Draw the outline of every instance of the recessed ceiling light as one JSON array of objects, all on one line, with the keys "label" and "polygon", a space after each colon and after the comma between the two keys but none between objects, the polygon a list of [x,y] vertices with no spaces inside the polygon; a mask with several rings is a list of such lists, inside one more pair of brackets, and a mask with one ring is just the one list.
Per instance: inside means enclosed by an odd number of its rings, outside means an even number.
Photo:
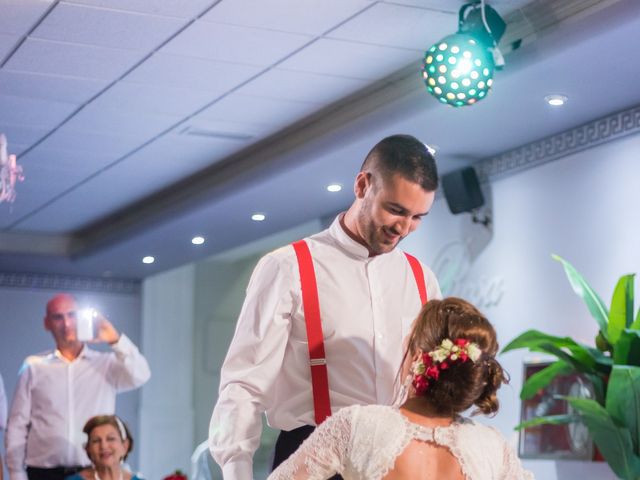
[{"label": "recessed ceiling light", "polygon": [[266,218],[266,216],[264,214],[260,213],[256,213],[251,216],[251,218],[252,220],[258,222],[264,221]]},{"label": "recessed ceiling light", "polygon": [[191,242],[195,245],[201,245],[205,243],[205,238],[201,236],[196,236],[192,238]]},{"label": "recessed ceiling light", "polygon": [[154,263],[155,259],[153,256],[145,256],[142,260],[143,263],[146,264],[150,264]]},{"label": "recessed ceiling light", "polygon": [[544,97],[544,99],[549,105],[554,106],[561,106],[565,104],[567,102],[568,98],[567,96],[559,94],[551,94],[553,95],[548,95]]},{"label": "recessed ceiling light", "polygon": [[326,187],[329,192],[338,192],[342,190],[342,185],[338,183],[335,183],[331,184]]}]

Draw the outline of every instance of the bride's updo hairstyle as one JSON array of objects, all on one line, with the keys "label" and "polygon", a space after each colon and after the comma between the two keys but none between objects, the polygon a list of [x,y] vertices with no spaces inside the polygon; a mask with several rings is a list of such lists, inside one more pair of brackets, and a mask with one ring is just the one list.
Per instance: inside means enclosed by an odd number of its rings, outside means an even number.
[{"label": "bride's updo hairstyle", "polygon": [[507,383],[508,379],[501,366],[495,358],[498,348],[495,330],[488,320],[471,304],[459,298],[451,297],[441,300],[431,300],[422,309],[415,322],[408,342],[407,355],[412,357],[419,351],[426,353],[434,351],[446,339],[452,340],[465,339],[478,345],[482,353],[476,361],[455,362],[448,368],[440,371],[438,379],[432,382],[422,396],[434,409],[438,415],[453,415],[464,411],[474,405],[478,407],[472,413],[494,414],[500,408],[496,393],[502,383]]}]

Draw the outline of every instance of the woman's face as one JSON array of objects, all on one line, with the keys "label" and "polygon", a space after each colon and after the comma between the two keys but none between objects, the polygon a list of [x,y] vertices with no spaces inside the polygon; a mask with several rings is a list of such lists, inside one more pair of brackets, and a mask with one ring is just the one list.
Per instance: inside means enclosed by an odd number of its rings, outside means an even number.
[{"label": "woman's face", "polygon": [[106,424],[95,427],[91,432],[88,439],[87,448],[88,455],[93,464],[97,467],[112,467],[119,464],[126,454],[129,444],[128,440],[122,440],[118,430],[112,425]]}]

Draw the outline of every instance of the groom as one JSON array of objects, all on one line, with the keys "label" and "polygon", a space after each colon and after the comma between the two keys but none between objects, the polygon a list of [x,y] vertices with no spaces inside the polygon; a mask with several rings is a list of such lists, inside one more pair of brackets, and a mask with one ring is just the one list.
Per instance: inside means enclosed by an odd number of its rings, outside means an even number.
[{"label": "groom", "polygon": [[224,480],[247,480],[253,478],[252,457],[260,442],[263,411],[271,426],[282,430],[276,445],[274,467],[286,459],[330,412],[355,404],[388,404],[392,401],[396,377],[402,361],[402,341],[426,298],[441,298],[438,282],[431,270],[395,247],[401,240],[417,228],[432,206],[438,179],[435,161],[425,144],[408,135],[394,135],[379,142],[367,155],[354,183],[355,198],[349,209],[338,216],[327,230],[269,253],[260,260],[251,278],[232,342],[222,368],[219,397],[211,418],[209,443],[212,454],[222,468]]}]

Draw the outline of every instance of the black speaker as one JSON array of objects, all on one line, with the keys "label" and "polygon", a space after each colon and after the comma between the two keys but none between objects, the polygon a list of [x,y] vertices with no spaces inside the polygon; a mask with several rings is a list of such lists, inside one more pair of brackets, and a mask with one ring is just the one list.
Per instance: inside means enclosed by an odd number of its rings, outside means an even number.
[{"label": "black speaker", "polygon": [[484,198],[481,190],[476,172],[473,167],[468,167],[442,175],[441,179],[445,197],[450,210],[454,214],[465,212],[469,212],[484,205]]}]

